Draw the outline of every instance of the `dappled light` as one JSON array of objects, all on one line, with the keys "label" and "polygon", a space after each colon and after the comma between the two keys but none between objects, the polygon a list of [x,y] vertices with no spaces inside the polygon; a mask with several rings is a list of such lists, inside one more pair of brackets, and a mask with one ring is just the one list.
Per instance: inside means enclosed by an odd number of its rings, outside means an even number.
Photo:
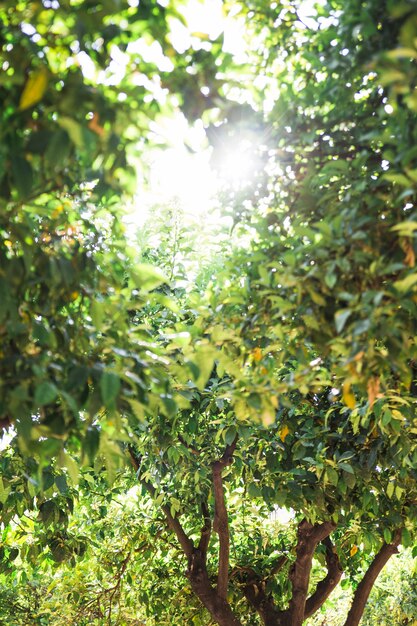
[{"label": "dappled light", "polygon": [[0,625],[23,626],[358,626],[417,624],[416,594],[417,468],[417,11],[415,3],[386,0],[102,0],[42,0],[32,2],[5,0],[0,5]]}]

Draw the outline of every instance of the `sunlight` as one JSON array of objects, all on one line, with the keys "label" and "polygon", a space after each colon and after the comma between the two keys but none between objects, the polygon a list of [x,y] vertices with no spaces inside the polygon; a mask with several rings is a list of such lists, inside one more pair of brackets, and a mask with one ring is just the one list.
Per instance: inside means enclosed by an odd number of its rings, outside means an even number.
[{"label": "sunlight", "polygon": [[231,146],[225,145],[222,150],[222,154],[218,160],[217,166],[219,179],[232,186],[236,190],[240,189],[253,179],[258,167],[258,159],[254,156],[254,144],[248,139],[240,140],[237,145]]},{"label": "sunlight", "polygon": [[207,213],[213,205],[213,200],[217,185],[215,174],[211,169],[209,161],[210,155],[207,150],[193,154],[182,147],[166,149],[156,156],[151,166],[150,185],[152,197],[162,203],[174,200],[178,202],[185,213],[196,215]]}]

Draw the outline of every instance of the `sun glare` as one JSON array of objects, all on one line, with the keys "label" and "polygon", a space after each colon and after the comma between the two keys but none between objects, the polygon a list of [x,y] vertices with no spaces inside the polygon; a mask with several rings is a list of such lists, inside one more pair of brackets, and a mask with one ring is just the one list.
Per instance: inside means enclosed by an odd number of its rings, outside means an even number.
[{"label": "sun glare", "polygon": [[259,164],[254,154],[255,146],[250,142],[246,140],[233,145],[223,145],[214,167],[212,161],[212,150],[207,148],[195,152],[191,152],[182,146],[175,147],[156,153],[150,168],[150,198],[153,203],[168,204],[174,200],[186,214],[197,216],[207,215],[216,205],[216,195],[226,188],[236,191],[244,188],[254,180]]}]

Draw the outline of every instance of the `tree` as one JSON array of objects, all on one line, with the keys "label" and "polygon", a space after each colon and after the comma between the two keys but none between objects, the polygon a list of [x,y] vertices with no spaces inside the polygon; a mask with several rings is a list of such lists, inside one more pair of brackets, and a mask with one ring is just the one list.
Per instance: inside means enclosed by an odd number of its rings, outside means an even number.
[{"label": "tree", "polygon": [[[83,551],[79,539],[69,536],[64,502],[73,501],[77,469],[69,453],[115,477],[115,461],[125,454],[135,469],[144,502],[154,502],[154,516],[143,536],[128,532],[122,560],[113,560],[114,582],[97,592],[101,613],[96,616],[111,623],[113,599],[120,603],[122,578],[133,560],[131,551],[145,573],[146,602],[164,618],[161,598],[171,590],[154,583],[168,571],[181,581],[180,569],[186,567],[188,588],[180,582],[178,591],[188,600],[169,618],[224,625],[261,624],[298,626],[321,607],[345,571],[350,572],[355,590],[345,626],[358,625],[375,579],[400,544],[411,544],[416,519],[416,451],[415,440],[415,99],[414,100],[416,15],[412,5],[333,0],[316,8],[315,18],[304,16],[303,3],[246,2],[241,11],[248,18],[248,36],[258,43],[244,68],[231,65],[226,78],[205,63],[218,94],[220,78],[224,84],[220,100],[225,121],[208,126],[213,143],[240,136],[256,122],[264,143],[258,149],[268,177],[223,197],[233,209],[232,247],[223,256],[215,281],[204,278],[186,291],[170,284],[155,270],[120,252],[119,222],[106,213],[107,238],[102,242],[93,207],[107,179],[97,171],[87,176],[92,154],[59,109],[58,118],[76,156],[74,175],[64,183],[85,219],[68,235],[69,223],[58,235],[60,256],[56,264],[69,291],[23,289],[23,305],[15,298],[4,314],[9,349],[4,366],[10,381],[5,389],[4,420],[17,426],[19,449],[4,461],[5,491],[2,493],[4,525],[12,520],[13,464],[35,455],[34,470],[20,475],[21,516],[26,505],[39,510],[33,534],[48,528],[36,551],[63,562]],[[8,283],[33,260],[24,237],[32,232],[32,220],[21,230],[19,217],[14,217],[17,205],[31,215],[32,199],[16,175],[6,179]],[[20,114],[29,115],[24,96],[41,94],[25,131],[19,126],[22,144],[32,134],[33,116],[43,115],[45,71],[34,73],[14,101],[20,98]],[[278,533],[267,520],[274,507],[292,507],[296,521]],[[57,252],[46,234],[32,240],[41,243],[40,274]],[[6,573],[15,568],[17,534],[11,534],[3,559]],[[76,124],[101,139],[102,112]],[[146,21],[159,29],[166,13],[145,3]],[[192,118],[203,113],[202,97],[181,104]],[[79,499],[87,498],[93,508],[91,480],[82,476]],[[96,23],[87,20],[92,10],[88,3],[79,4],[96,43]],[[160,538],[155,568],[149,566],[149,545]],[[10,159],[32,169],[27,157],[12,151]],[[208,613],[201,613],[184,589],[190,589]],[[250,98],[255,112],[230,100]],[[43,157],[34,157],[34,173],[43,172]],[[144,14],[125,8],[134,25]],[[126,491],[133,485],[121,477],[117,489]],[[167,85],[189,93],[169,75]],[[155,39],[165,41],[165,30],[155,30]],[[36,216],[46,200],[36,196]],[[147,250],[147,260],[167,258]],[[110,146],[97,153],[97,168]],[[20,355],[29,347],[33,365]],[[262,74],[264,86],[259,90],[255,75]],[[47,124],[57,128],[53,111]],[[59,328],[70,327],[58,342]],[[90,191],[86,182],[99,181]]]}]

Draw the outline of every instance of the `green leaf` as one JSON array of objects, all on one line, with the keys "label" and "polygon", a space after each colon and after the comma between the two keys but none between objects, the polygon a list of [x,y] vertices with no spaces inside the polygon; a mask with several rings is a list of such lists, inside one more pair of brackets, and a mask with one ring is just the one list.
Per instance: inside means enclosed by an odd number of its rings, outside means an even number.
[{"label": "green leaf", "polygon": [[404,547],[410,547],[413,543],[412,537],[410,532],[407,528],[403,528],[402,531],[402,536],[401,541]]},{"label": "green leaf", "polygon": [[335,324],[337,332],[340,333],[343,329],[348,319],[352,313],[352,309],[341,309],[335,313]]},{"label": "green leaf", "polygon": [[260,497],[262,494],[260,487],[254,482],[251,482],[248,486],[247,491],[249,496],[252,497]]},{"label": "green leaf", "polygon": [[15,185],[20,199],[25,199],[30,195],[33,184],[33,173],[31,165],[26,159],[21,156],[13,156],[11,160],[11,168],[13,179]]},{"label": "green leaf", "polygon": [[192,359],[194,364],[198,369],[198,376],[195,382],[198,389],[203,390],[209,378],[214,366],[214,357],[216,353],[215,349],[209,344],[200,343],[196,348],[196,352],[193,354]]},{"label": "green leaf", "polygon": [[61,494],[65,494],[68,490],[68,486],[67,484],[66,477],[62,474],[59,475],[55,477],[55,483],[59,490]]},{"label": "green leaf", "polygon": [[87,432],[83,444],[83,448],[84,454],[86,454],[88,458],[90,463],[93,463],[99,447],[100,438],[100,434],[99,430],[94,426],[92,426],[87,429]]},{"label": "green leaf", "polygon": [[149,264],[138,264],[129,272],[136,288],[146,291],[151,291],[164,283],[168,283],[168,279],[164,275],[157,267]]},{"label": "green leaf", "polygon": [[417,230],[417,222],[415,221],[404,221],[392,227],[391,231],[397,231],[403,236],[412,236],[415,230]]},{"label": "green leaf", "polygon": [[102,399],[105,406],[114,407],[114,402],[117,397],[119,393],[121,384],[120,379],[114,372],[105,371],[102,375],[100,379],[100,390]]},{"label": "green leaf", "polygon": [[237,435],[237,431],[235,427],[236,426],[230,426],[230,427],[226,429],[227,430],[223,432],[223,436],[226,444],[230,445],[234,442]]},{"label": "green leaf", "polygon": [[53,383],[48,382],[44,382],[37,386],[35,393],[35,401],[37,405],[42,406],[52,403],[56,399],[58,395],[58,391],[56,387]]},{"label": "green leaf", "polygon": [[393,285],[399,292],[404,293],[411,289],[417,282],[417,273],[413,273],[402,279],[394,282]]},{"label": "green leaf", "polygon": [[339,463],[338,462],[338,467],[343,470],[351,474],[354,474],[354,470],[351,465],[343,462]]},{"label": "green leaf", "polygon": [[47,500],[40,505],[39,510],[39,516],[42,522],[48,527],[52,522],[56,520],[58,515],[58,508],[53,500]]},{"label": "green leaf", "polygon": [[337,471],[334,468],[328,467],[326,469],[326,475],[328,480],[331,485],[336,486],[337,486],[339,478]]},{"label": "green leaf", "polygon": [[85,135],[83,127],[77,122],[73,119],[69,117],[63,116],[58,117],[58,123],[68,134],[70,138],[74,145],[80,149],[83,149],[85,146]]}]

